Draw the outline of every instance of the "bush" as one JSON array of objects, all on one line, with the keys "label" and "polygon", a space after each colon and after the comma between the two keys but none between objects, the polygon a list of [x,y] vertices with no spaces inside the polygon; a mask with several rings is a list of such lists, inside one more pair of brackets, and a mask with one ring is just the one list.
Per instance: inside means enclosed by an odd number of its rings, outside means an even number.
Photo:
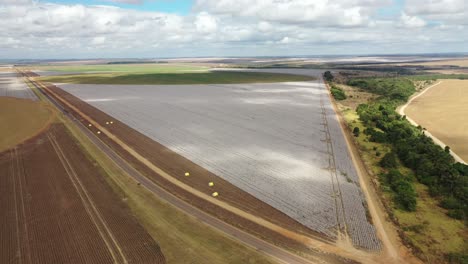
[{"label": "bush", "polygon": [[333,97],[337,100],[345,100],[347,97],[344,91],[340,88],[333,85],[331,87],[331,93]]},{"label": "bush", "polygon": [[332,75],[330,71],[326,71],[323,76],[326,81],[329,82],[333,81],[334,80],[334,76]]},{"label": "bush", "polygon": [[407,79],[397,78],[362,78],[358,79],[352,79],[348,81],[348,85],[355,86],[367,91],[381,95],[385,95],[394,100],[405,101],[416,91],[413,82]]},{"label": "bush", "polygon": [[398,164],[397,161],[397,156],[393,151],[384,155],[384,156],[380,162],[380,165],[384,168],[390,169],[391,168],[396,168]]},{"label": "bush", "polygon": [[359,137],[360,133],[360,131],[359,127],[354,127],[353,132],[353,133],[355,137]]},{"label": "bush", "polygon": [[395,169],[391,169],[387,174],[383,175],[384,183],[389,186],[394,193],[394,202],[402,209],[408,211],[415,211],[417,203],[416,197],[416,193],[411,183],[408,178]]},{"label": "bush", "polygon": [[415,211],[417,202],[416,201],[416,194],[413,187],[409,182],[405,181],[400,181],[396,186],[394,190],[395,190],[395,199],[396,203],[400,205],[401,208],[407,211]]}]

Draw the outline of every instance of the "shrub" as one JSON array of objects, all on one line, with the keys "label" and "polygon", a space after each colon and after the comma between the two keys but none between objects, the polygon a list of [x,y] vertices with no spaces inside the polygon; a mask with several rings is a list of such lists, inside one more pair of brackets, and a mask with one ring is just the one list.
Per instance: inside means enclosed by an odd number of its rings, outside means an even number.
[{"label": "shrub", "polygon": [[360,135],[360,131],[359,127],[354,127],[353,132],[354,136],[357,137]]}]

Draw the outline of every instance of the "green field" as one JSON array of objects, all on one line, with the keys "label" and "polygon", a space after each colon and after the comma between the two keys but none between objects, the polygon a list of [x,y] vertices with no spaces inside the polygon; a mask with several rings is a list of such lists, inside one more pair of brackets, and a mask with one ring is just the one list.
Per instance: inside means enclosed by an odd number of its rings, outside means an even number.
[{"label": "green field", "polygon": [[102,74],[91,74],[69,75],[42,77],[39,79],[42,81],[56,83],[94,84],[158,84],[162,85],[167,84],[225,84],[248,83],[268,83],[294,81],[308,81],[313,80],[313,77],[286,74],[270,73],[248,72],[226,71],[217,71],[213,72],[181,73],[166,73],[144,74],[120,74],[116,73]]},{"label": "green field", "polygon": [[209,67],[202,66],[196,65],[174,64],[100,64],[96,65],[73,65],[39,66],[34,66],[29,68],[44,71],[67,72],[79,73],[94,72],[107,72],[130,73],[166,73],[189,72],[194,72],[205,71],[209,70]]}]

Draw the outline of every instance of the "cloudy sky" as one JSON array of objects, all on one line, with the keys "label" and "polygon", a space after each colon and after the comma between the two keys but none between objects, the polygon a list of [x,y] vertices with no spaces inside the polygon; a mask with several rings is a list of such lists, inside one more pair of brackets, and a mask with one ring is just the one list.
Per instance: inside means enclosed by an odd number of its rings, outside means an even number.
[{"label": "cloudy sky", "polygon": [[468,52],[468,1],[464,0],[145,0],[0,0],[0,58],[81,58],[132,57],[235,56],[321,55],[328,54],[371,54]]}]

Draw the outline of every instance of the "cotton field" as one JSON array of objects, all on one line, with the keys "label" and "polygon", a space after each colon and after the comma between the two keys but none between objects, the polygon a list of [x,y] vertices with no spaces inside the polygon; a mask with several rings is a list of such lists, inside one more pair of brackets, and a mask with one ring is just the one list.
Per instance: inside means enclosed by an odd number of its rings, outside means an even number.
[{"label": "cotton field", "polygon": [[13,71],[2,71],[0,74],[0,96],[4,96],[21,98],[28,99],[36,100],[37,98],[34,93],[21,78],[20,75]]},{"label": "cotton field", "polygon": [[[264,84],[194,85],[88,85],[62,84],[60,87],[178,153],[290,216],[306,226],[335,239],[339,230],[349,233],[355,246],[376,251],[381,247],[375,229],[366,218],[365,199],[360,189],[358,176],[349,154],[346,143],[325,87],[321,80],[308,82],[272,83]],[[317,75],[317,72],[309,71],[307,73]]]}]

